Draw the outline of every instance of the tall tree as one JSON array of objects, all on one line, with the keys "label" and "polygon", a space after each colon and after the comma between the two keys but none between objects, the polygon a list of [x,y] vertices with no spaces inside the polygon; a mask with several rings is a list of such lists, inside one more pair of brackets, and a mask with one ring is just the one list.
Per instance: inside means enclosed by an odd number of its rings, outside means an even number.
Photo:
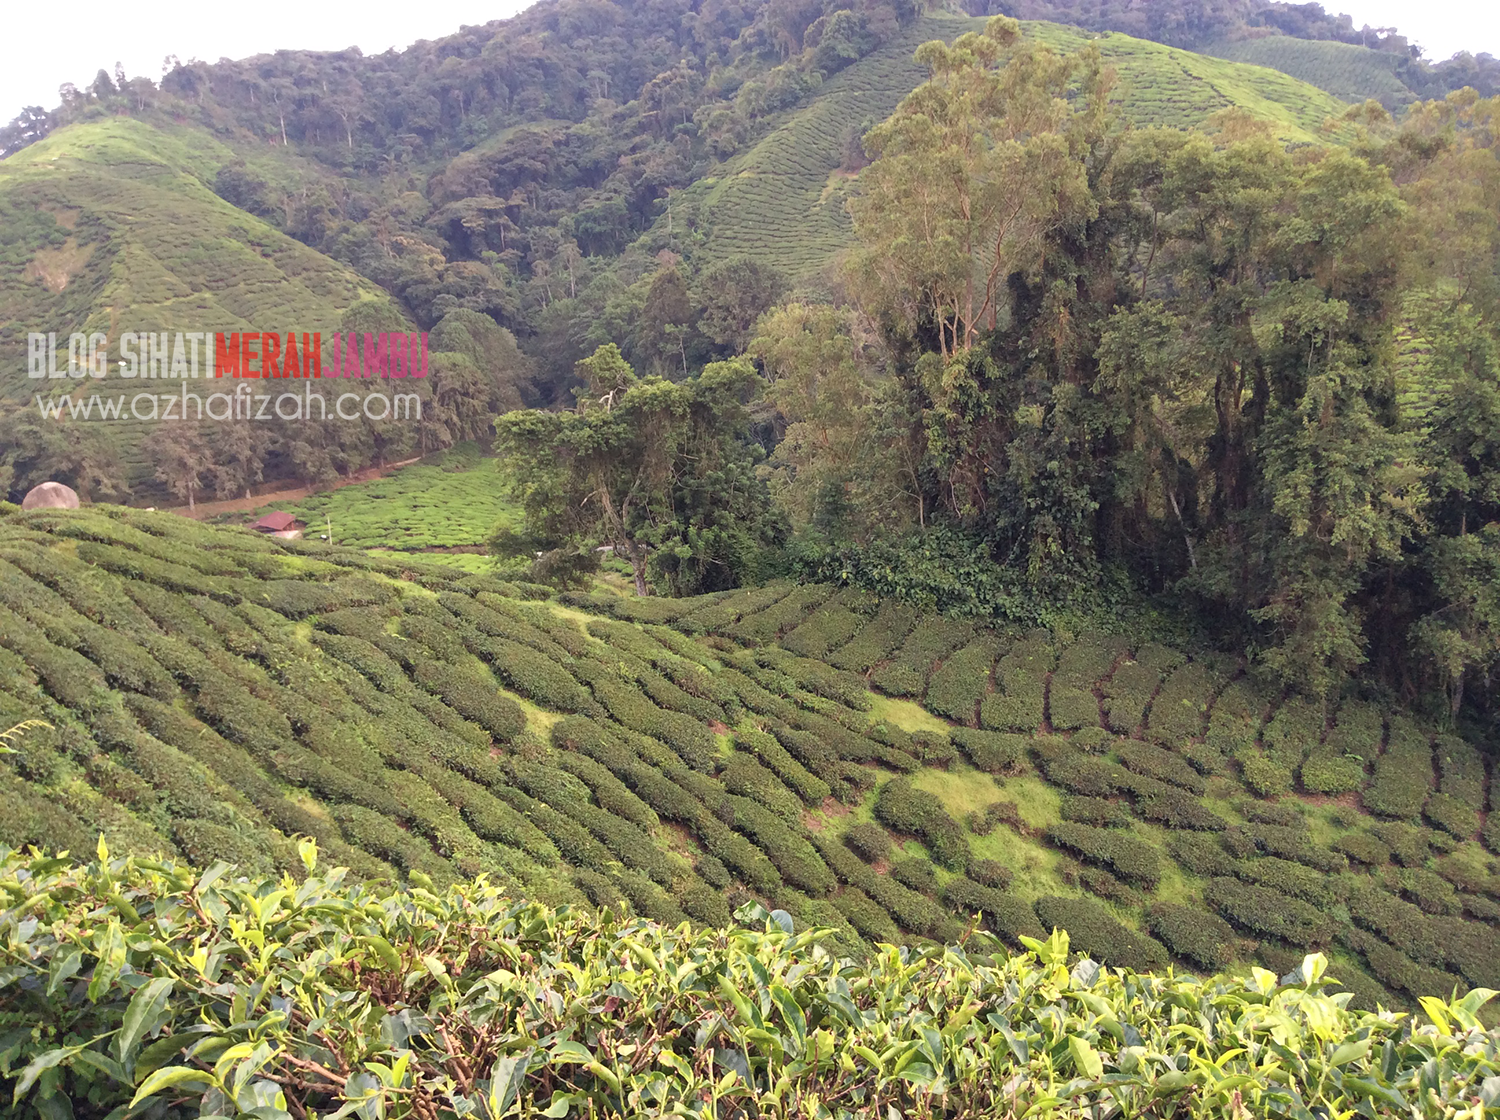
[{"label": "tall tree", "polygon": [[578,364],[584,384],[576,409],[569,412],[516,411],[497,419],[498,444],[516,481],[526,516],[524,532],[501,540],[500,547],[515,554],[536,550],[586,556],[604,545],[630,564],[638,594],[657,589],[683,594],[734,586],[753,572],[760,552],[777,538],[766,487],[754,476],[754,449],[745,438],[748,419],[744,403],[757,379],[748,361],[712,363],[699,376],[675,384],[660,378],[639,378],[612,343]]}]

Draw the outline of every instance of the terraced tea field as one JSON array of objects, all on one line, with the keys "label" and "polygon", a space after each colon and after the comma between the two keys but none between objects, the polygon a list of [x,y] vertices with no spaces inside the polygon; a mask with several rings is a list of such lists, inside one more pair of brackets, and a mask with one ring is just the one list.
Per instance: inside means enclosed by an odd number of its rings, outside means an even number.
[{"label": "terraced tea field", "polygon": [[[497,527],[515,525],[522,515],[509,498],[507,480],[500,472],[498,461],[460,450],[401,468],[382,478],[317,493],[286,507],[308,525],[308,533],[317,537],[331,525],[335,543],[355,548],[415,552],[431,549],[482,546]],[[437,562],[448,562],[461,555],[471,556],[478,570],[487,570],[489,558],[472,554],[447,554]]]},{"label": "terraced tea field", "polygon": [[100,832],[112,849],[301,874],[293,837],[307,834],[356,877],[446,882],[483,872],[510,891],[548,903],[629,904],[653,920],[721,925],[750,898],[785,909],[802,925],[829,925],[849,953],[880,941],[954,940],[975,919],[1009,942],[1063,925],[1078,948],[1111,964],[1215,970],[1254,961],[1286,973],[1313,947],[1331,953],[1334,973],[1367,1005],[1469,986],[1500,987],[1500,814],[1494,813],[1494,748],[1435,731],[1404,713],[1350,700],[1327,711],[1259,690],[1237,663],[1109,633],[1008,632],[935,617],[834,586],[774,585],[684,600],[550,594],[546,589],[308,541],[285,544],[164,514],[110,508],[23,514],[11,507],[0,518],[0,725],[45,718],[0,765],[0,841],[91,851]]},{"label": "terraced tea field", "polygon": [[1303,40],[1285,36],[1271,36],[1266,38],[1218,43],[1204,50],[1204,54],[1233,61],[1272,68],[1325,91],[1346,102],[1358,103],[1374,98],[1391,111],[1415,101],[1415,96],[1396,74],[1397,55],[1339,42]]},{"label": "terraced tea field", "polygon": [[[911,55],[922,42],[982,30],[985,21],[941,13],[922,18],[897,40],[832,77],[807,106],[793,113],[751,149],[688,190],[702,196],[708,211],[706,253],[715,256],[747,255],[779,269],[813,292],[824,284],[823,273],[850,241],[852,231],[846,204],[855,179],[840,170],[844,142],[851,129],[866,130],[890,114],[903,97],[927,77]],[[1052,23],[1026,22],[1022,33],[1061,51],[1076,51],[1093,40],[1120,77],[1119,102],[1126,118],[1137,126],[1193,128],[1221,109],[1237,106],[1272,124],[1284,141],[1328,142],[1323,123],[1347,108],[1332,96],[1274,70],[1228,62],[1117,34],[1094,36]]]}]

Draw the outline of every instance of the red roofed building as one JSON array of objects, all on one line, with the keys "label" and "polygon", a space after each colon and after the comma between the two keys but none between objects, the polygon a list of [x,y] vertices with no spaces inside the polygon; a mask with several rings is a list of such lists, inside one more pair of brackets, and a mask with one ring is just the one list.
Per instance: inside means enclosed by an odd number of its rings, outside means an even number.
[{"label": "red roofed building", "polygon": [[304,525],[291,514],[283,511],[277,511],[266,515],[251,527],[257,531],[272,535],[282,539],[297,539],[301,537]]}]

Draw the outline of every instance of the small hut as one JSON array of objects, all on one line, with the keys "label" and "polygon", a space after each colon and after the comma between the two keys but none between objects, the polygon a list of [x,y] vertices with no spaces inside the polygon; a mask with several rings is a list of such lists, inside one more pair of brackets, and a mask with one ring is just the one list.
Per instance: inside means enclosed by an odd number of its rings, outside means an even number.
[{"label": "small hut", "polygon": [[29,490],[22,502],[22,508],[26,510],[39,509],[76,509],[80,507],[79,495],[71,488],[55,481],[46,481]]},{"label": "small hut", "polygon": [[305,526],[290,513],[282,511],[277,511],[268,514],[252,525],[252,529],[281,539],[294,540],[301,538]]}]

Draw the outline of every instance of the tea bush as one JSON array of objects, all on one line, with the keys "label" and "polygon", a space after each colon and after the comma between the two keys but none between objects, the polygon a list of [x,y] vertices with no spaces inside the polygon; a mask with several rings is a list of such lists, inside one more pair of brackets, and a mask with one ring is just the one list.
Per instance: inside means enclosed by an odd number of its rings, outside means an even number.
[{"label": "tea bush", "polygon": [[961,870],[968,862],[968,846],[957,823],[945,811],[940,800],[932,794],[915,788],[903,778],[894,778],[881,787],[874,809],[876,817],[893,830],[917,836],[929,849],[935,862],[952,870]]},{"label": "tea bush", "polygon": [[1368,811],[1381,817],[1414,820],[1418,817],[1433,783],[1433,751],[1430,737],[1404,718],[1396,717],[1390,721],[1387,748],[1375,762],[1374,777],[1369,788],[1363,792],[1362,803]]},{"label": "tea bush", "polygon": [[1124,879],[1153,890],[1161,877],[1161,862],[1158,848],[1122,829],[1096,827],[1074,822],[1063,822],[1047,828],[1047,839],[1111,870]]},{"label": "tea bush", "polygon": [[1158,969],[1166,966],[1169,956],[1164,947],[1152,938],[1129,929],[1116,920],[1105,907],[1089,900],[1057,897],[1044,897],[1036,901],[1035,909],[1044,927],[1068,930],[1070,944],[1076,944],[1082,952],[1104,964],[1127,969]]},{"label": "tea bush", "polygon": [[959,723],[972,726],[976,723],[979,703],[989,690],[991,669],[1000,652],[1000,644],[994,636],[986,634],[951,654],[930,677],[924,703],[928,709]]}]

